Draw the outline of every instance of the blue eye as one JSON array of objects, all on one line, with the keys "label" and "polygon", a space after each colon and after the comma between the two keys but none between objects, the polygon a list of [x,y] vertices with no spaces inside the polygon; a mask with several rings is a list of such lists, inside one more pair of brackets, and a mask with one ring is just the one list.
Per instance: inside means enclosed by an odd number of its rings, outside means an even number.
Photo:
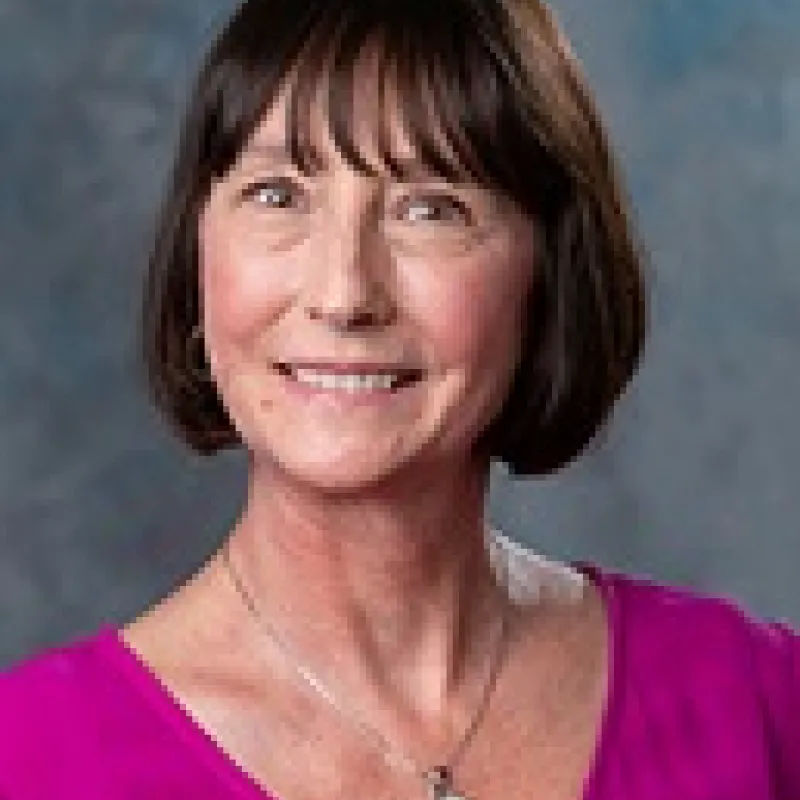
[{"label": "blue eye", "polygon": [[[408,212],[409,221],[463,223],[469,224],[472,220],[472,216],[468,207],[462,202],[456,198],[445,194],[434,194],[408,198],[401,203],[401,211]],[[423,213],[418,213],[420,208]]]},{"label": "blue eye", "polygon": [[293,202],[297,202],[300,194],[300,188],[296,182],[287,178],[274,179],[257,181],[250,184],[243,190],[242,197],[249,200],[254,200],[260,205],[280,210],[291,208]]}]

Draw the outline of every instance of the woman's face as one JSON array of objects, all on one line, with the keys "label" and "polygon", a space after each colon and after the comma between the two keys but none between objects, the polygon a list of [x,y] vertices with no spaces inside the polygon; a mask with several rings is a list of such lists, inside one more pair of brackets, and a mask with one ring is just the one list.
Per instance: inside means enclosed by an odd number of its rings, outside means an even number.
[{"label": "woman's face", "polygon": [[[477,184],[445,182],[421,171],[405,182],[394,180],[378,160],[368,94],[361,94],[358,132],[365,152],[381,174],[373,179],[352,169],[335,148],[319,111],[312,127],[325,167],[310,177],[296,170],[287,154],[285,97],[279,97],[225,178],[215,183],[200,219],[200,277],[205,335],[212,371],[229,414],[258,464],[290,471],[295,478],[329,488],[351,487],[388,476],[394,470],[466,461],[472,444],[503,403],[520,353],[523,301],[531,281],[535,252],[535,228],[523,214]],[[370,374],[407,367],[423,370],[415,382],[395,389],[335,388],[327,375],[338,367],[353,375],[351,362]],[[397,118],[389,121],[394,153],[414,164],[414,153]],[[296,366],[301,362],[329,362],[292,375],[284,374],[276,362]],[[316,380],[322,388],[301,383],[298,378]]]}]

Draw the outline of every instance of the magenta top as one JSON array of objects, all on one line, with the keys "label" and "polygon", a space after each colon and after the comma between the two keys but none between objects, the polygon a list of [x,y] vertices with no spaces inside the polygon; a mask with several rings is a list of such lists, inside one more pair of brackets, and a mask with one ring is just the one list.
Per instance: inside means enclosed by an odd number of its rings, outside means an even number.
[{"label": "magenta top", "polygon": [[[571,563],[601,588],[611,620],[613,645],[604,717],[594,753],[579,800],[798,800],[800,796],[800,634],[785,622],[754,617],[732,600],[659,584],[647,578],[610,572],[592,562]],[[186,711],[109,624],[89,637],[38,653],[0,674],[0,800],[279,800],[247,774]]]}]

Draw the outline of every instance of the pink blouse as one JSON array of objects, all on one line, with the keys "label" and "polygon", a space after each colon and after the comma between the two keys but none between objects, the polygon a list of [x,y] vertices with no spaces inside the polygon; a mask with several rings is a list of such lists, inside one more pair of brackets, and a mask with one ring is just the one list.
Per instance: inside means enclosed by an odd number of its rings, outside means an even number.
[{"label": "pink blouse", "polygon": [[[800,800],[800,634],[785,622],[755,618],[733,601],[606,570],[591,562],[572,563],[602,590],[611,621],[613,646],[603,722],[580,800]],[[278,800],[233,760],[180,704],[109,623],[90,636],[30,656],[0,674],[0,800]]]}]

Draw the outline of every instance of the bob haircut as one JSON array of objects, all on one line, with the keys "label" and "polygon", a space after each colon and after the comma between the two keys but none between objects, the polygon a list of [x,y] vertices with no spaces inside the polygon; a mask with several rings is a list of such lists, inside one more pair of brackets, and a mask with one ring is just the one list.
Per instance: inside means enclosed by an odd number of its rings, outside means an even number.
[{"label": "bob haircut", "polygon": [[[205,456],[243,441],[225,409],[213,380],[198,378],[198,370],[208,368],[204,340],[190,353],[191,332],[199,320],[198,221],[214,181],[225,176],[284,86],[288,88],[287,140],[293,161],[304,170],[316,160],[306,126],[316,87],[327,85],[330,135],[352,168],[371,173],[354,140],[351,97],[358,81],[355,65],[366,44],[377,44],[379,89],[389,73],[397,102],[422,162],[444,180],[466,175],[515,202],[538,224],[543,244],[525,308],[522,354],[503,406],[476,440],[473,453],[503,462],[515,475],[546,475],[570,463],[593,441],[634,373],[644,345],[646,321],[644,258],[633,233],[628,202],[596,106],[551,10],[535,0],[248,0],[240,5],[208,52],[186,111],[170,183],[157,223],[143,294],[143,351],[149,395],[179,436],[195,452]],[[390,174],[402,178],[402,168],[384,146],[382,155]],[[434,133],[444,133],[450,148],[444,153]]]}]

